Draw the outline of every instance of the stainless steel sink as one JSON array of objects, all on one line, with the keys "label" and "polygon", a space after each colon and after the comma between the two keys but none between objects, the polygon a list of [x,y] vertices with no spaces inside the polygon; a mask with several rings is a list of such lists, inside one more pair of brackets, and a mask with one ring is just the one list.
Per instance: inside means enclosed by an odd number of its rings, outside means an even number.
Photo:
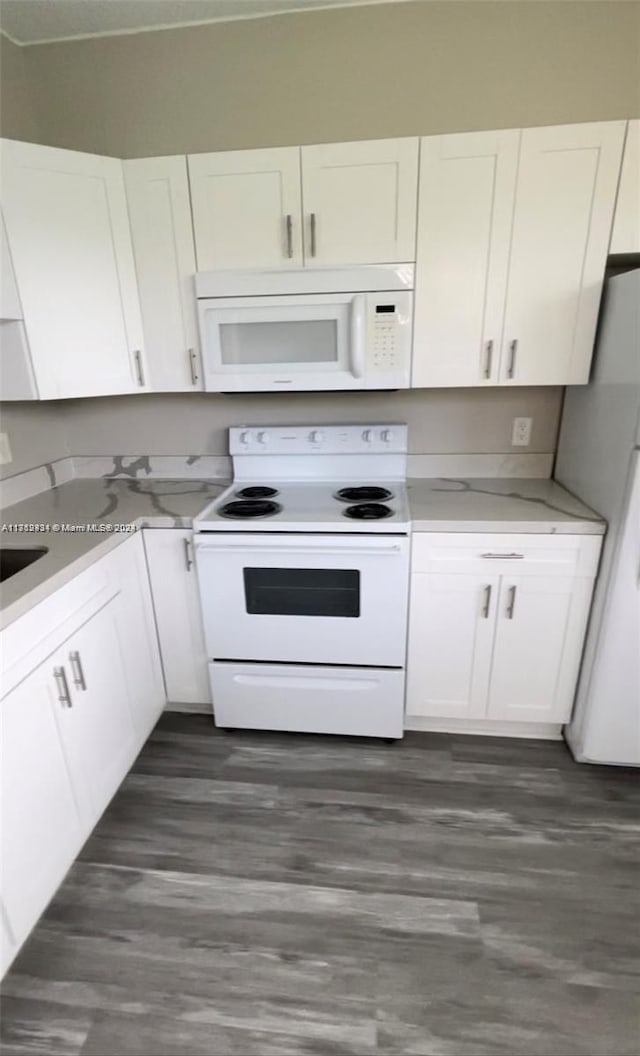
[{"label": "stainless steel sink", "polygon": [[28,548],[0,547],[0,582],[9,578],[30,565],[45,555],[48,551],[48,547],[32,547]]}]

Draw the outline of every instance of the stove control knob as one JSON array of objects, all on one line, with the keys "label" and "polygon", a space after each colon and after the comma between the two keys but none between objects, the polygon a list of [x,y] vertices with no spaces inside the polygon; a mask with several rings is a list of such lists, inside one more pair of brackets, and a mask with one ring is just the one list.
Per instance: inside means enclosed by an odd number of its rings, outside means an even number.
[{"label": "stove control knob", "polygon": [[310,433],[309,438],[312,443],[316,444],[320,444],[323,442],[325,434],[319,430],[315,430]]},{"label": "stove control knob", "polygon": [[371,443],[374,438],[373,434],[373,430],[369,429],[365,429],[362,434],[362,440],[367,443]]},{"label": "stove control knob", "polygon": [[249,445],[251,438],[251,431],[243,431],[240,435],[240,441],[243,446]]},{"label": "stove control knob", "polygon": [[393,434],[392,430],[386,429],[381,432],[381,440],[386,443],[390,443],[393,438]]},{"label": "stove control knob", "polygon": [[259,431],[257,435],[257,441],[262,445],[267,445],[269,437],[267,432],[263,431]]}]

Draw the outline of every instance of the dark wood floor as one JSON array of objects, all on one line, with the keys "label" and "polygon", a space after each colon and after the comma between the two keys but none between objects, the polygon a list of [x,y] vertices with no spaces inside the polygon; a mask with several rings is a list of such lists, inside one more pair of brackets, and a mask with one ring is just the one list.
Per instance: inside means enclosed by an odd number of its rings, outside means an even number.
[{"label": "dark wood floor", "polygon": [[3,1056],[47,1054],[57,1056],[192,1056],[404,1053],[449,1056],[564,1056],[636,1056],[640,1050],[639,780],[632,772],[575,765],[563,745],[411,733],[396,746],[363,741],[299,736],[216,733],[206,716],[165,715],[91,839],[3,984]]}]

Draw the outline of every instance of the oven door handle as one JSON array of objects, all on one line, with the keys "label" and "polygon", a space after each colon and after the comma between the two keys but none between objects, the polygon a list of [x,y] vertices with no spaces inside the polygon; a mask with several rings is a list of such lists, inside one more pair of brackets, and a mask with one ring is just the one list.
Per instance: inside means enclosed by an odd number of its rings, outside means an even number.
[{"label": "oven door handle", "polygon": [[401,546],[395,545],[386,547],[372,548],[361,547],[357,548],[328,548],[322,549],[282,546],[272,548],[258,548],[254,546],[240,545],[200,545],[196,544],[196,552],[216,553],[250,553],[259,556],[269,556],[279,554],[287,556],[292,555],[317,556],[392,556],[401,552]]}]

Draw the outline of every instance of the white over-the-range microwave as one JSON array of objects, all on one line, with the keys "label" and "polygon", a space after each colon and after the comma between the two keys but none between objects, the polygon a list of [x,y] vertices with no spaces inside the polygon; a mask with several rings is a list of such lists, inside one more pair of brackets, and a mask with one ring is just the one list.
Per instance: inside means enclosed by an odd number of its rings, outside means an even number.
[{"label": "white over-the-range microwave", "polygon": [[342,268],[198,273],[195,280],[202,348],[205,390],[218,392],[389,389],[407,388],[410,383],[413,309],[414,267],[413,263]]}]

